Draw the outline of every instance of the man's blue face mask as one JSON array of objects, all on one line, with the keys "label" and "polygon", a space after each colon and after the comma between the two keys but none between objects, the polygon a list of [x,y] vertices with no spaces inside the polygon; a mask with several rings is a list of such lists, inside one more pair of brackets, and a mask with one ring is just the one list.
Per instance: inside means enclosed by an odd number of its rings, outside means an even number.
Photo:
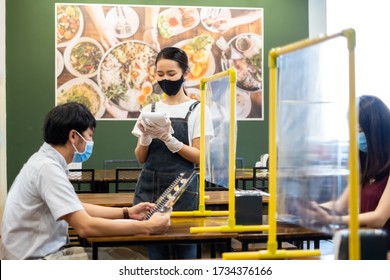
[{"label": "man's blue face mask", "polygon": [[86,146],[84,152],[78,152],[75,146],[72,144],[75,150],[73,160],[72,162],[77,163],[84,162],[88,160],[92,153],[93,149],[94,142],[85,140],[85,139],[81,134],[76,131],[77,134],[86,142]]},{"label": "man's blue face mask", "polygon": [[367,152],[367,145],[366,138],[364,132],[359,132],[359,150],[363,152]]}]

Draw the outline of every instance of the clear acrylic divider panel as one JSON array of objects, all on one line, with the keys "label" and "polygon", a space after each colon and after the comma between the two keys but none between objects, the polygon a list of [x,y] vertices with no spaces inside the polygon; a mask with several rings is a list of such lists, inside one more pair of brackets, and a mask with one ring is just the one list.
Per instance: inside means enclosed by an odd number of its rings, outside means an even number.
[{"label": "clear acrylic divider panel", "polygon": [[[206,157],[205,168],[205,175],[206,181],[213,184],[217,187],[229,188],[229,171],[228,167],[229,161],[229,137],[230,121],[236,121],[236,119],[230,120],[230,113],[230,87],[229,76],[225,76],[212,81],[211,81],[206,84],[205,98],[206,100],[206,109],[210,112],[214,133],[214,137],[206,138],[205,153]],[[236,130],[235,133],[235,139],[236,137]]]},{"label": "clear acrylic divider panel", "polygon": [[296,224],[329,233],[339,228],[340,225],[321,222],[313,212],[312,202],[320,203],[333,200],[340,196],[347,184],[349,172],[348,167],[349,130],[348,119],[349,93],[348,76],[348,56],[347,41],[343,36],[280,56],[277,61],[278,71],[277,124],[277,220]]}]

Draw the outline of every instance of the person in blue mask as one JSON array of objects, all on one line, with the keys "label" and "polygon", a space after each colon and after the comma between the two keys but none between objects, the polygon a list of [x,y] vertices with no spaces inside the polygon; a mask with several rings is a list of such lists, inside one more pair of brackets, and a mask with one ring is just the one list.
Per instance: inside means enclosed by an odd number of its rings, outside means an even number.
[{"label": "person in blue mask", "polygon": [[[375,96],[364,95],[359,98],[359,145],[360,179],[361,186],[360,197],[360,212],[358,219],[361,226],[384,229],[387,233],[388,239],[388,249],[390,249],[390,182],[389,178],[390,172],[390,110],[382,100]],[[349,222],[348,205],[349,188],[347,187],[341,196],[335,201],[331,201],[321,204],[322,208],[313,202],[313,205],[317,212],[317,218],[325,222],[330,223],[335,221],[346,224]],[[330,209],[338,213],[337,216],[332,215]]]},{"label": "person in blue mask", "polygon": [[[166,47],[159,52],[156,59],[156,80],[166,96],[163,100],[145,106],[132,131],[134,135],[138,137],[138,142],[134,152],[138,161],[144,165],[136,186],[134,198],[134,205],[146,201],[155,201],[167,188],[181,172],[187,171],[191,172],[200,161],[200,108],[199,101],[190,98],[186,93],[184,84],[189,77],[190,72],[189,61],[186,53],[182,49],[173,47]],[[180,244],[172,246],[164,245],[148,246],[148,254],[150,259],[193,259],[197,257],[196,244]],[[174,206],[172,210],[185,211],[197,210],[199,204],[198,197],[198,178],[194,179]],[[142,112],[156,112],[165,113],[168,118],[165,124],[157,124],[147,119],[143,121]],[[206,113],[205,136],[211,136],[213,133],[211,121],[208,121],[210,115]]]},{"label": "person in blue mask", "polygon": [[[67,176],[68,164],[72,162],[84,162],[91,156],[93,147],[93,138],[96,122],[90,111],[82,104],[72,102],[54,107],[47,115],[44,122],[44,143],[36,153],[32,155],[22,168],[13,183],[8,193],[2,223],[1,246],[0,255],[1,259],[87,259],[91,256],[81,247],[64,249],[68,242],[68,232],[69,226],[75,229],[79,237],[149,234],[165,232],[169,226],[170,213],[155,213],[149,220],[143,221],[144,217],[154,204],[147,202],[142,203],[130,208],[105,207],[81,202]],[[122,220],[128,218],[136,220],[130,223]]]}]

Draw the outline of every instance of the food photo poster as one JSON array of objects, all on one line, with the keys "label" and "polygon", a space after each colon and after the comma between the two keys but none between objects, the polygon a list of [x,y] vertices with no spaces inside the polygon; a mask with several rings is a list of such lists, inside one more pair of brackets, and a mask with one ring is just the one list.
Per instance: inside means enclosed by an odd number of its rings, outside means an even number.
[{"label": "food photo poster", "polygon": [[82,4],[55,3],[56,69],[56,105],[73,101],[82,103],[89,108],[97,120],[133,120],[138,117],[142,108],[146,105],[163,99],[164,95],[156,80],[155,58],[161,49],[172,46],[182,48],[189,58],[190,72],[184,86],[186,92],[191,98],[200,100],[199,84],[202,77],[208,77],[231,68],[235,68],[237,77],[236,88],[236,120],[264,120],[263,75],[263,9],[259,8],[196,7],[184,6],[154,6]]}]

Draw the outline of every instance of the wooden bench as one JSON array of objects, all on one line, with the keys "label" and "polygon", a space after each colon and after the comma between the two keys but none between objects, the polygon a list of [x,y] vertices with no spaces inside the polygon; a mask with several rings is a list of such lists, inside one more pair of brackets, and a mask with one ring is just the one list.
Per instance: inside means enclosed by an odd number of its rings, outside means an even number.
[{"label": "wooden bench", "polygon": [[69,238],[69,242],[70,243],[66,244],[66,247],[80,246],[85,247],[90,247],[90,244],[88,243],[86,239],[82,238],[79,237],[75,229],[74,229],[70,226],[69,225],[68,234]]},{"label": "wooden bench", "polygon": [[76,231],[71,227],[70,226],[68,230],[69,242],[66,246],[69,247],[76,246],[80,246],[79,236],[78,235]]}]

